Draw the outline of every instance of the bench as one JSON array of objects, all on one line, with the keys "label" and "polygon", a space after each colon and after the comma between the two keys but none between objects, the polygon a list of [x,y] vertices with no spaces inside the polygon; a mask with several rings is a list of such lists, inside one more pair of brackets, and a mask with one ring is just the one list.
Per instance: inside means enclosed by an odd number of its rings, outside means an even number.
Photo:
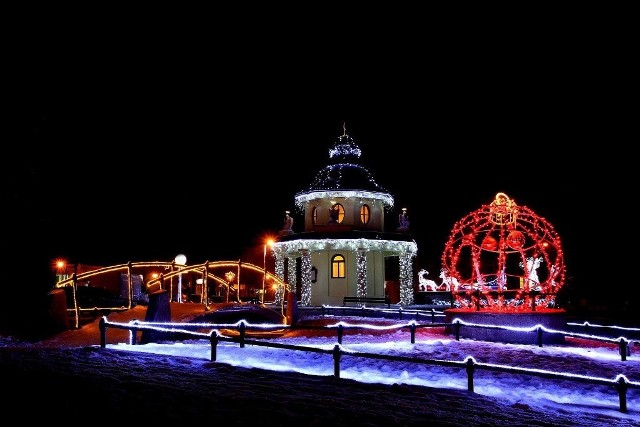
[{"label": "bench", "polygon": [[343,299],[343,306],[345,306],[349,303],[378,304],[386,304],[389,309],[391,302],[388,297],[366,297],[344,296]]}]

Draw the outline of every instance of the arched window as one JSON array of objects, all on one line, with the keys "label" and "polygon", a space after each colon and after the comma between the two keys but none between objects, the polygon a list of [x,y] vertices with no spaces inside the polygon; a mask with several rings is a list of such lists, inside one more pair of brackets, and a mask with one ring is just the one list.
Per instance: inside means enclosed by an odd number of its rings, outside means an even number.
[{"label": "arched window", "polygon": [[363,204],[360,209],[360,219],[363,224],[368,224],[368,223],[370,219],[370,209],[368,205],[364,204]]},{"label": "arched window", "polygon": [[344,219],[345,211],[343,205],[339,204],[340,203],[336,203],[331,206],[329,214],[330,218],[329,222],[332,223],[341,223]]},{"label": "arched window", "polygon": [[312,210],[312,223],[313,225],[317,224],[317,219],[318,213],[317,208],[315,205]]},{"label": "arched window", "polygon": [[345,278],[345,259],[343,255],[337,254],[332,257],[331,266],[331,278]]}]

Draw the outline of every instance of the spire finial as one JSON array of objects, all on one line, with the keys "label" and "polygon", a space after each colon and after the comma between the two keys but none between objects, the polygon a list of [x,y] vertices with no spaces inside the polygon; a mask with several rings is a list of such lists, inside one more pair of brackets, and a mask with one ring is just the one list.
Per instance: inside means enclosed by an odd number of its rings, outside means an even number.
[{"label": "spire finial", "polygon": [[343,121],[343,136],[347,136],[346,131],[346,121]]}]

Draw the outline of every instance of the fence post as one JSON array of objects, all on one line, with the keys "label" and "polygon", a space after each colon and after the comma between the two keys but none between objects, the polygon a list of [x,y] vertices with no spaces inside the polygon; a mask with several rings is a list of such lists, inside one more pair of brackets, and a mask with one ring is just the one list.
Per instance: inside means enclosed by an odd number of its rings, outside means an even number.
[{"label": "fence post", "polygon": [[244,321],[241,321],[239,326],[240,344],[240,348],[244,348],[245,344],[244,342],[245,338],[245,335],[246,325]]},{"label": "fence post", "polygon": [[455,335],[456,337],[456,341],[459,341],[460,339],[460,327],[461,325],[459,320],[457,320],[454,324]]},{"label": "fence post", "polygon": [[[137,340],[137,333],[138,329],[134,326],[129,329],[129,344],[131,345],[135,345]],[[138,321],[134,319],[128,323],[131,323],[129,324],[137,325]]]},{"label": "fence post", "polygon": [[627,404],[626,393],[628,386],[623,376],[620,376],[616,385],[616,389],[617,389],[619,395],[620,407],[620,411],[624,413],[628,412],[627,408]]},{"label": "fence post", "polygon": [[620,337],[619,342],[619,350],[621,357],[621,361],[626,361],[627,352],[628,348],[628,341],[625,340],[624,337]]},{"label": "fence post", "polygon": [[538,326],[537,330],[538,346],[541,347],[542,347],[543,341],[542,337],[543,333],[542,327],[540,326]]},{"label": "fence post", "polygon": [[468,380],[468,391],[474,392],[474,380],[473,376],[475,369],[475,368],[473,360],[474,359],[468,358],[466,364],[466,369]]},{"label": "fence post", "polygon": [[411,339],[411,343],[414,344],[415,344],[415,337],[416,329],[416,325],[417,324],[413,323],[410,325]]},{"label": "fence post", "polygon": [[106,319],[104,315],[100,320],[99,322],[100,338],[100,344],[101,348],[105,348],[106,346]]},{"label": "fence post", "polygon": [[339,378],[340,378],[340,359],[341,357],[340,346],[336,344],[334,347],[333,351],[334,367],[334,377]]},{"label": "fence post", "polygon": [[210,358],[211,361],[216,361],[217,355],[218,334],[216,330],[212,330],[210,336],[211,351]]},{"label": "fence post", "polygon": [[338,326],[337,331],[338,343],[341,344],[342,344],[343,330],[343,325],[341,324],[339,325]]}]

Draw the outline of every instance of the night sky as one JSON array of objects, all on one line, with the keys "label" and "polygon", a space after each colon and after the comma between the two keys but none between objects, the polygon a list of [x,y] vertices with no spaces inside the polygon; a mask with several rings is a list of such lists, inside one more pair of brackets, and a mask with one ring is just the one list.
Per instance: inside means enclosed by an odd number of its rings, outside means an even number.
[{"label": "night sky", "polygon": [[[535,53],[511,55],[508,61],[497,54],[468,63],[440,61],[427,69],[416,59],[398,60],[390,70],[375,67],[375,57],[303,57],[297,61],[266,55],[246,57],[236,51],[219,53],[229,61],[209,64],[177,55],[174,47],[161,62],[152,51],[137,57],[131,48],[123,55],[103,51],[69,63],[70,52],[58,55],[43,41],[44,56],[34,55],[25,68],[17,67],[5,141],[3,205],[10,215],[4,233],[5,250],[21,265],[44,273],[54,257],[65,257],[78,263],[106,265],[131,261],[172,259],[182,252],[190,263],[261,256],[263,237],[280,229],[286,209],[293,211],[295,231],[301,231],[302,213],[295,210],[294,199],[329,161],[328,150],[342,132],[342,122],[363,152],[360,163],[395,197],[395,207],[386,222],[392,228],[400,208],[407,207],[418,248],[417,268],[427,268],[437,281],[441,254],[453,223],[502,192],[551,222],[563,241],[568,277],[572,286],[593,289],[614,284],[630,289],[629,272],[636,235],[628,190],[635,168],[630,148],[632,115],[625,103],[627,78],[612,61],[608,67],[591,67],[593,58],[583,51],[569,55]],[[35,271],[30,281],[45,282]]]}]

